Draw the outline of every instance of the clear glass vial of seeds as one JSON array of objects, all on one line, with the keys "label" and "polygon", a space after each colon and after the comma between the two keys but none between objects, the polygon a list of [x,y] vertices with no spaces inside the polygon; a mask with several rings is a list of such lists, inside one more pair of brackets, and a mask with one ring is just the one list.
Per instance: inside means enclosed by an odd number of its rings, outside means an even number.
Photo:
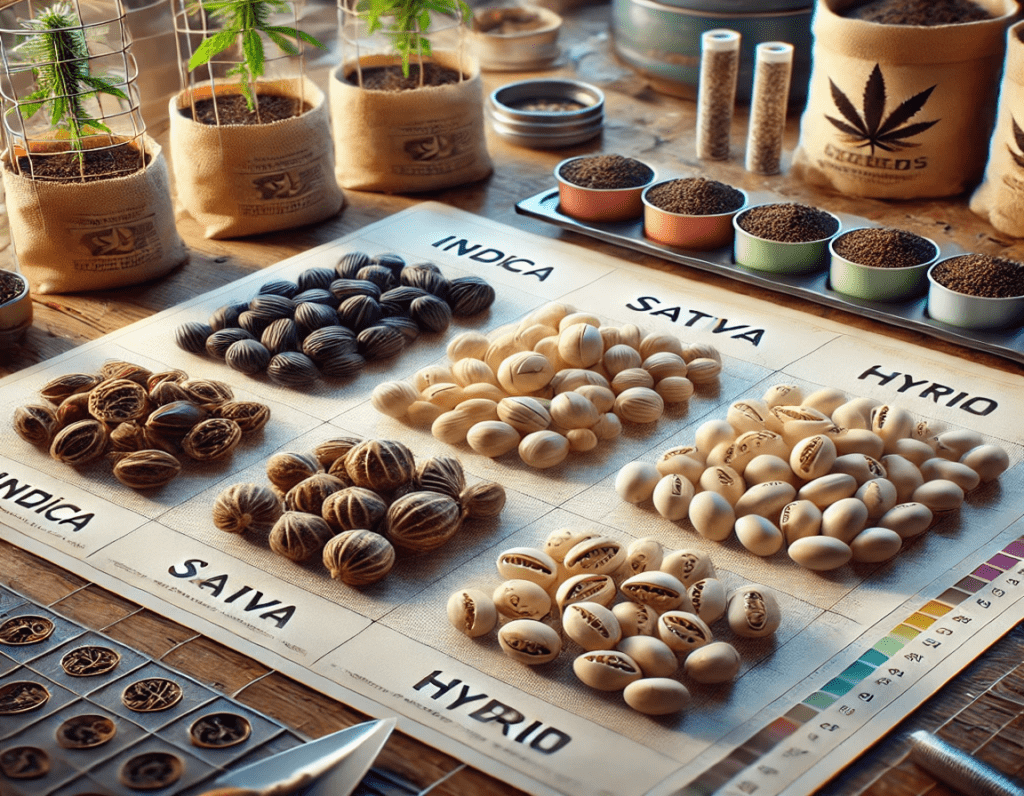
[{"label": "clear glass vial of seeds", "polygon": [[724,29],[713,29],[702,34],[701,41],[702,52],[697,102],[696,139],[697,156],[702,159],[723,160],[729,158],[730,144],[730,131],[735,101],[739,59],[740,34],[735,31]]},{"label": "clear glass vial of seeds", "polygon": [[792,69],[794,48],[791,44],[780,42],[764,42],[755,47],[755,64],[745,161],[746,170],[757,174],[770,175],[779,173]]}]

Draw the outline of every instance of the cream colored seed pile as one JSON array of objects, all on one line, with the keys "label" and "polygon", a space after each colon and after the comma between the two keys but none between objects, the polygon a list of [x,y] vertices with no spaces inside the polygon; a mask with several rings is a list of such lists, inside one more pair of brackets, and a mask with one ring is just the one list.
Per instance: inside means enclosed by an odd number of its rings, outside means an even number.
[{"label": "cream colored seed pile", "polygon": [[656,463],[633,462],[620,469],[614,486],[620,497],[633,504],[651,500],[656,511],[673,522],[688,519],[698,534],[718,542],[735,534],[742,545],[757,556],[771,556],[785,549],[793,561],[811,570],[832,570],[850,563],[879,563],[895,556],[906,541],[928,530],[940,518],[959,509],[969,491],[997,478],[1010,464],[1006,450],[967,429],[938,431],[899,407],[864,398],[849,398],[839,390],[825,388],[805,396],[798,386],[781,384],[772,387],[761,397],[731,403],[725,418],[706,421],[696,430],[693,443],[665,451]]},{"label": "cream colored seed pile", "polygon": [[565,653],[574,654],[573,670],[580,681],[596,690],[621,691],[628,706],[647,714],[676,713],[690,705],[690,693],[680,673],[691,683],[714,684],[733,680],[741,667],[740,653],[730,642],[715,640],[712,626],[725,625],[735,637],[760,638],[774,634],[782,618],[775,596],[760,586],[744,585],[729,594],[716,576],[714,564],[706,554],[692,550],[665,550],[655,538],[647,537],[627,543],[591,530],[561,527],[551,532],[542,547],[521,547],[505,550],[496,558],[497,572],[503,579],[491,592],[477,586],[455,590],[447,602],[447,616],[453,627],[473,639],[496,634],[499,647],[509,657],[523,664],[544,666]]},{"label": "cream colored seed pile", "polygon": [[548,303],[517,323],[489,334],[468,331],[455,336],[447,347],[448,363],[423,369],[408,381],[387,381],[374,388],[371,403],[381,413],[429,428],[434,437],[450,445],[466,444],[479,454],[494,458],[517,450],[524,464],[541,469],[558,465],[572,452],[585,452],[620,435],[623,423],[652,424],[662,416],[665,405],[687,402],[698,385],[716,383],[721,369],[720,355],[711,345],[685,344],[672,334],[644,333],[635,325],[611,326],[564,303]]}]

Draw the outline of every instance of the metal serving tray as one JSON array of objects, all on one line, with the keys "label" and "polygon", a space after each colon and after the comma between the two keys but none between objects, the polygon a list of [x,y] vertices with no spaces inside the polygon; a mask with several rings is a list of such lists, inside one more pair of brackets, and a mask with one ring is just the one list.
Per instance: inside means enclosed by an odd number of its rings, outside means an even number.
[{"label": "metal serving tray", "polygon": [[[642,219],[613,223],[590,223],[577,220],[560,212],[557,186],[521,201],[514,206],[518,213],[545,221],[574,232],[681,264],[718,274],[772,291],[802,298],[823,305],[837,308],[977,350],[997,355],[1024,365],[1024,328],[979,331],[955,327],[931,319],[927,313],[925,296],[902,302],[867,301],[846,296],[829,288],[828,268],[805,274],[775,274],[749,269],[734,263],[731,247],[698,252],[681,249],[654,242],[644,236]],[[842,223],[842,230],[878,224],[864,218],[836,212]],[[784,200],[770,193],[749,192],[750,205]],[[939,245],[941,257],[964,253],[959,247]]]}]

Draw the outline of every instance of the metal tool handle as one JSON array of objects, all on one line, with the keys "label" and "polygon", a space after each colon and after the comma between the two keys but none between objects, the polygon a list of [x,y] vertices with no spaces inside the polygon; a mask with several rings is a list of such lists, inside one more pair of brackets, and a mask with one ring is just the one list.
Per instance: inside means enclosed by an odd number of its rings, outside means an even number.
[{"label": "metal tool handle", "polygon": [[973,758],[958,748],[947,743],[928,732],[921,730],[911,734],[910,759],[945,784],[969,796],[1024,796],[1024,786],[990,766]]}]

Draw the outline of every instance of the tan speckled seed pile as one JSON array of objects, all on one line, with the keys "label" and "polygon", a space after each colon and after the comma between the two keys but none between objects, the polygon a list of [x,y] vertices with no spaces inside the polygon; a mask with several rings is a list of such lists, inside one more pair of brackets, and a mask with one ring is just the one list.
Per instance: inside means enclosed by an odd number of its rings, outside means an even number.
[{"label": "tan speckled seed pile", "polygon": [[647,198],[650,203],[669,212],[690,215],[717,215],[737,210],[745,203],[742,192],[726,184],[700,177],[667,181],[651,188],[647,193]]}]

